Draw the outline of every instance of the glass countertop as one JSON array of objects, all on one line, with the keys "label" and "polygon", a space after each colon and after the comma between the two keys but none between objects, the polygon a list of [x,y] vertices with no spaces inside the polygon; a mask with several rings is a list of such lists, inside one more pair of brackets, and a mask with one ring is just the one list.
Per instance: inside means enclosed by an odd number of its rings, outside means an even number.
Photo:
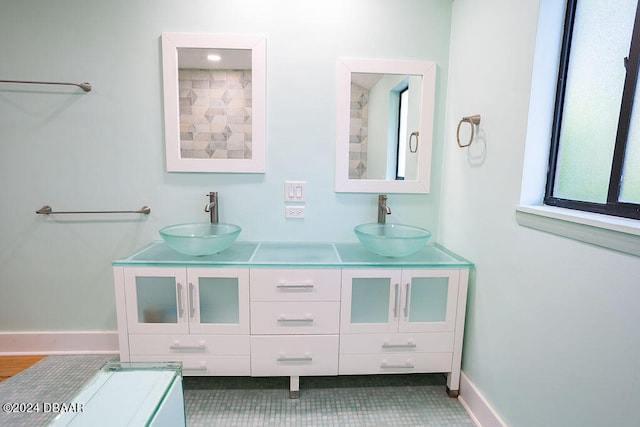
[{"label": "glass countertop", "polygon": [[283,242],[235,242],[231,247],[217,254],[205,256],[191,256],[182,254],[172,249],[161,241],[154,241],[124,257],[113,261],[113,266],[233,266],[256,267],[371,267],[418,267],[426,268],[449,267],[460,268],[473,267],[472,263],[436,243],[428,244],[416,253],[402,257],[387,257],[374,254],[365,249],[360,243],[305,243]]},{"label": "glass countertop", "polygon": [[114,265],[124,265],[145,264],[149,265],[176,264],[180,265],[184,264],[195,265],[230,265],[247,263],[251,258],[259,243],[243,242],[235,242],[227,249],[217,254],[202,256],[192,256],[180,253],[171,248],[162,241],[155,241],[146,245],[127,256],[113,262]]},{"label": "glass countertop", "polygon": [[268,243],[261,243],[251,260],[251,264],[283,265],[294,264],[317,265],[335,265],[340,263],[340,260],[333,244],[329,243],[280,243],[270,242]]},{"label": "glass countertop", "polygon": [[436,244],[428,244],[415,253],[407,256],[399,257],[389,257],[375,254],[369,251],[360,244],[340,243],[336,243],[335,246],[342,261],[342,266],[396,266],[409,267],[413,266],[420,267],[471,267],[473,264],[442,247]]}]

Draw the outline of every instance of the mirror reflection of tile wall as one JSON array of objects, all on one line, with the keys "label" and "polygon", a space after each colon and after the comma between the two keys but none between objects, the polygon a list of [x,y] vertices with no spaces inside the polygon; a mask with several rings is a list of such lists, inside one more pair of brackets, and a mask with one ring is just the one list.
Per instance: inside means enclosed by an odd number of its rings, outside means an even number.
[{"label": "mirror reflection of tile wall", "polygon": [[182,158],[250,159],[252,156],[252,99],[251,70],[225,70],[179,69],[180,148]]},{"label": "mirror reflection of tile wall", "polygon": [[369,90],[352,82],[351,87],[350,120],[349,151],[349,179],[367,179],[367,153],[368,131]]}]

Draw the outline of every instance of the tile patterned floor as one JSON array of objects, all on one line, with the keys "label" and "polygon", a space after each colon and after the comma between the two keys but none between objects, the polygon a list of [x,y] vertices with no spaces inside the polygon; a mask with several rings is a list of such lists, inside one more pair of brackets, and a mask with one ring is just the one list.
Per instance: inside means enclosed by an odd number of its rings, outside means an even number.
[{"label": "tile patterned floor", "polygon": [[[287,398],[288,378],[184,377],[185,408],[188,426],[343,426],[347,427],[362,426],[455,426],[474,427],[473,422],[458,401],[447,397],[443,375],[419,375],[352,376],[338,377],[304,377],[300,379],[300,398],[293,400]],[[69,402],[88,379],[107,361],[117,360],[117,356],[50,356],[0,384],[0,402]],[[56,414],[14,414],[0,413],[0,426],[45,426]]]},{"label": "tile patterned floor", "polygon": [[[103,364],[109,361],[118,360],[118,356],[112,355],[71,355],[67,356],[50,356],[40,361],[31,367],[0,383],[0,404],[11,403],[31,403],[35,402],[60,403],[66,402],[71,403],[72,398]],[[53,419],[57,414],[40,412],[36,413],[7,413],[3,411],[0,415],[0,426],[7,427],[12,426],[36,427],[45,425]]]},{"label": "tile patterned floor", "polygon": [[287,398],[288,378],[254,378],[184,377],[185,402],[188,426],[340,426],[350,427],[391,426],[395,427],[414,426],[456,426],[473,427],[474,424],[457,399],[447,397],[444,375],[399,375],[320,377],[301,377],[300,382],[300,398],[292,400]]}]

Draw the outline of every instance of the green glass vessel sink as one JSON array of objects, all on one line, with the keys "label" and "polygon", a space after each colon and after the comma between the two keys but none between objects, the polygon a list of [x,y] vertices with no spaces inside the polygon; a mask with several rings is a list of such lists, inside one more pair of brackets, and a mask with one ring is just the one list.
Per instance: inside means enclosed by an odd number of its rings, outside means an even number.
[{"label": "green glass vessel sink", "polygon": [[429,230],[415,226],[390,223],[385,224],[375,223],[369,223],[356,226],[354,231],[363,246],[369,251],[379,255],[390,257],[400,257],[410,255],[420,250],[426,243],[432,234]]},{"label": "green glass vessel sink", "polygon": [[233,244],[241,232],[241,228],[237,225],[224,223],[190,223],[167,226],[158,231],[164,241],[173,249],[183,254],[195,256],[202,256],[215,254],[223,251]]}]

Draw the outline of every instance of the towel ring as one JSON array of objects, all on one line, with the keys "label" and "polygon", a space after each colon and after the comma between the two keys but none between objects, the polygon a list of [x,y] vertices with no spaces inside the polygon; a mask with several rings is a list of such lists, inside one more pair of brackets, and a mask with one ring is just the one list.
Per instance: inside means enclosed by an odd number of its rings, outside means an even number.
[{"label": "towel ring", "polygon": [[[419,140],[419,131],[415,131],[410,134],[409,143],[409,151],[412,153],[416,153],[418,148]],[[412,145],[413,139],[414,135],[415,137],[415,147]]]},{"label": "towel ring", "polygon": [[[458,124],[457,129],[456,135],[457,141],[458,146],[462,148],[470,146],[473,141],[474,137],[474,130],[475,126],[479,125],[481,119],[481,115],[473,115],[471,116],[463,117]],[[467,144],[461,144],[459,132],[460,132],[460,128],[463,122],[469,123],[471,127],[471,133],[469,141]]]}]

